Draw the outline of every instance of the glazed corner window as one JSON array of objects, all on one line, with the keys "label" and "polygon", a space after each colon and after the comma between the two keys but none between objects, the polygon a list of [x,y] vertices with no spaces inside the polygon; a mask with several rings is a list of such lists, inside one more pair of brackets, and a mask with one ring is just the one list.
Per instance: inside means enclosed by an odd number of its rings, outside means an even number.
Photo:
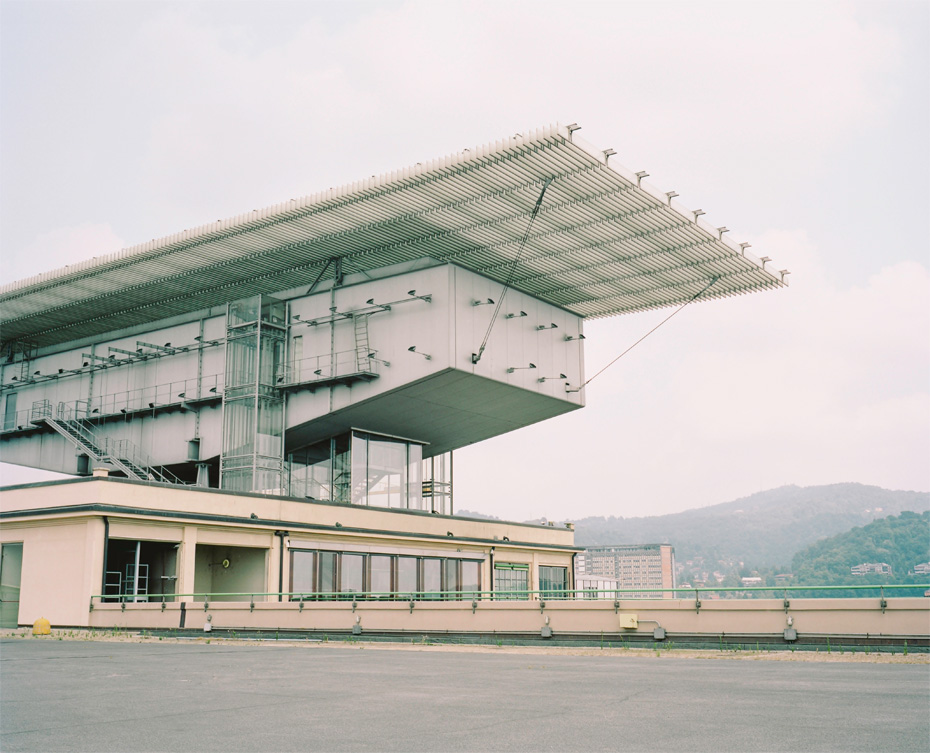
[{"label": "glazed corner window", "polygon": [[529,598],[528,589],[528,583],[529,565],[516,563],[495,563],[494,582],[495,600],[524,600]]},{"label": "glazed corner window", "polygon": [[545,566],[539,566],[539,589],[541,593],[541,597],[548,598],[567,598],[568,583],[567,568],[563,567]]}]

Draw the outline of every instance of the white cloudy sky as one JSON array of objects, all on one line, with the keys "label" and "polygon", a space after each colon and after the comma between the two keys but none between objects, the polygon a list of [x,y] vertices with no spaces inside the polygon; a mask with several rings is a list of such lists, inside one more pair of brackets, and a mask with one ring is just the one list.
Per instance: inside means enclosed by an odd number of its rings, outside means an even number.
[{"label": "white cloudy sky", "polygon": [[[926,2],[435,2],[56,2],[2,0],[0,119],[2,282],[7,282],[229,215],[437,156],[546,123],[578,121],[588,142],[616,149],[619,161],[694,208],[792,273],[790,289],[689,307],[589,386],[586,409],[456,453],[456,506],[512,518],[658,514],[719,502],[778,485],[855,481],[903,489],[930,490],[930,5]],[[669,312],[590,322],[585,360],[592,375]],[[1,465],[4,484],[35,478],[26,470]]]}]

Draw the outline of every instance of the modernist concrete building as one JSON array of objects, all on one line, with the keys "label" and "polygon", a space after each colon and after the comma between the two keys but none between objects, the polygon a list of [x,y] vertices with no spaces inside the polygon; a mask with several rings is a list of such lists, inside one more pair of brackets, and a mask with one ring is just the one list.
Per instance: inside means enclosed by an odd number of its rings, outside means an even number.
[{"label": "modernist concrete building", "polygon": [[61,624],[85,624],[91,596],[137,601],[188,594],[251,594],[286,600],[290,596],[469,594],[494,591],[497,597],[570,589],[574,548],[572,530],[463,519],[454,515],[452,451],[584,406],[584,320],[781,287],[785,277],[714,227],[624,167],[578,138],[575,124],[543,128],[423,164],[222,220],[0,288],[2,339],[0,449],[3,461],[75,475],[75,480],[9,489],[3,493],[3,578],[7,603],[22,586],[21,603],[7,608],[6,622],[28,623],[42,614]]},{"label": "modernist concrete building", "polygon": [[[668,544],[646,544],[642,545],[617,545],[586,547],[576,558],[575,566],[576,588],[580,590],[595,591],[630,589],[673,589],[677,586],[674,547]],[[665,594],[670,598],[675,594],[672,590]],[[639,594],[645,598],[650,594]]]}]

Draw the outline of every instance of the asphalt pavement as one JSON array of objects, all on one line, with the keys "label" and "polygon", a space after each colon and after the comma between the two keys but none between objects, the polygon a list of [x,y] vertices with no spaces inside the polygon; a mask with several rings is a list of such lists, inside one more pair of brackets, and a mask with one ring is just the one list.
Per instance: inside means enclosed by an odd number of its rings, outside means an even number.
[{"label": "asphalt pavement", "polygon": [[13,639],[0,642],[0,751],[224,751],[676,751],[751,752],[762,751],[930,751],[930,665],[764,661],[612,655],[578,656],[493,652],[416,651],[315,644],[136,643]]}]

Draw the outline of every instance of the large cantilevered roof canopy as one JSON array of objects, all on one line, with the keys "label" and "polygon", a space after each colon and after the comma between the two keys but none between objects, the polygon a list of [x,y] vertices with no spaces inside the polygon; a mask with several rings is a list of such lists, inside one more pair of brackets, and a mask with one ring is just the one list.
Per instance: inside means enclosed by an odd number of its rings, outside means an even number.
[{"label": "large cantilevered roof canopy", "polygon": [[[726,228],[715,228],[673,200],[674,192],[661,193],[609,158],[613,150],[599,151],[574,136],[577,126],[553,125],[428,162],[206,225],[0,287],[0,324],[4,343],[21,340],[40,345],[53,344],[194,311],[260,293],[269,293],[313,283],[333,257],[340,257],[344,275],[428,256],[460,265],[504,283],[512,275],[512,287],[590,319],[685,303],[706,288],[702,300],[783,286],[785,272],[775,272],[724,235]],[[533,208],[546,180],[551,181],[522,253],[520,247]]]}]

